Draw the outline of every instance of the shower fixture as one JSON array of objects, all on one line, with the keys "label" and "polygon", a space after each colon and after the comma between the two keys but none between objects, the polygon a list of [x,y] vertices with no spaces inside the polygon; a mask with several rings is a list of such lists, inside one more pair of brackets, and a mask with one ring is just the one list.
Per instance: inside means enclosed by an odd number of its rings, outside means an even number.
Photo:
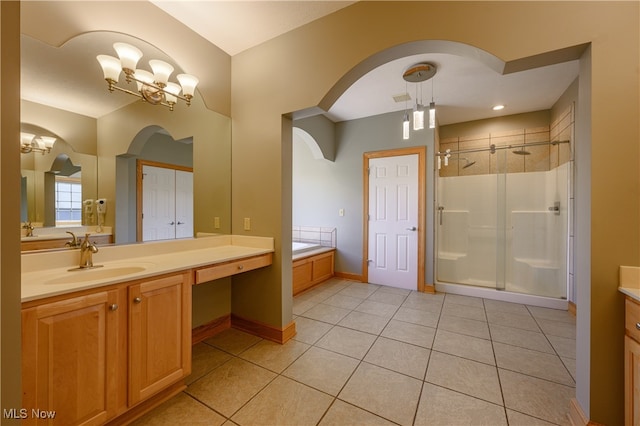
[{"label": "shower fixture", "polygon": [[463,169],[464,169],[468,168],[472,166],[477,162],[475,161],[471,161],[470,163],[469,159],[465,158],[462,158],[459,160],[463,160],[463,159],[467,162],[466,163],[463,167]]},{"label": "shower fixture", "polygon": [[524,144],[522,147],[513,151],[512,152],[517,155],[530,155],[531,153],[525,149]]}]

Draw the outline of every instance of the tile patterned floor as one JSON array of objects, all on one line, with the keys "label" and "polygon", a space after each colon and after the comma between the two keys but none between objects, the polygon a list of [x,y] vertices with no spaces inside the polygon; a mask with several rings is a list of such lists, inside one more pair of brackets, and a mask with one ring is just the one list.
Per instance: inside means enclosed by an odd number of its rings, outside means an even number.
[{"label": "tile patterned floor", "polygon": [[293,308],[297,330],[296,337],[283,346],[231,329],[193,347],[193,371],[185,391],[136,421],[136,425],[423,425],[567,425],[569,401],[575,394],[575,318],[568,312],[451,294],[425,294],[381,286],[333,279],[294,299]]}]

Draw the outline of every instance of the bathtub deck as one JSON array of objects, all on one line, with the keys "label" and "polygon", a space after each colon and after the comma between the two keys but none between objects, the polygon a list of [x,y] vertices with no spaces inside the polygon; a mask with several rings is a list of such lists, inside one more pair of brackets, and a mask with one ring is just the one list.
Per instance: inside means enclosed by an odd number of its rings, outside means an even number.
[{"label": "bathtub deck", "polygon": [[293,294],[294,296],[317,285],[334,276],[334,270],[335,248],[327,247],[311,250],[297,254],[293,256]]}]

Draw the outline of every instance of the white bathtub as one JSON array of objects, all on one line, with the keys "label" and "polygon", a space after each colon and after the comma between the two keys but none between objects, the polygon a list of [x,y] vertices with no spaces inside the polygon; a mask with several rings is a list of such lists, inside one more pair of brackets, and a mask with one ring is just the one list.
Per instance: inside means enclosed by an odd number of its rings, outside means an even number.
[{"label": "white bathtub", "polygon": [[309,251],[318,249],[323,247],[321,245],[313,243],[293,242],[292,243],[292,254],[294,255]]}]

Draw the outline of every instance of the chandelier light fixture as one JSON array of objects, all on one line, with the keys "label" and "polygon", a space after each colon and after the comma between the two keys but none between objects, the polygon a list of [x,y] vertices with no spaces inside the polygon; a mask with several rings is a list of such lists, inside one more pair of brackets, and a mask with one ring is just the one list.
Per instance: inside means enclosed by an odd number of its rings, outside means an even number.
[{"label": "chandelier light fixture", "polygon": [[50,152],[56,140],[56,137],[42,136],[37,136],[31,133],[21,132],[20,135],[20,149],[21,153],[27,154],[33,152],[39,152],[43,155]]},{"label": "chandelier light fixture", "polygon": [[[405,71],[402,78],[407,82],[416,83],[416,103],[414,107],[412,116],[413,120],[413,130],[423,130],[425,125],[424,118],[424,108],[422,104],[422,88],[421,83],[432,78],[436,73],[437,69],[435,65],[430,63],[419,63],[412,66]],[[429,128],[435,128],[435,104],[433,100],[433,80],[432,82],[432,99],[429,105]],[[403,139],[409,139],[409,117],[406,111],[403,120]],[[418,97],[418,90],[421,92]]]},{"label": "chandelier light fixture", "polygon": [[[169,78],[174,70],[173,66],[161,60],[153,59],[148,62],[153,72],[141,69],[135,69],[143,54],[139,49],[131,45],[118,42],[113,46],[119,58],[107,55],[98,55],[97,59],[103,70],[104,78],[108,83],[109,92],[116,90],[136,96],[154,105],[163,105],[173,111],[178,99],[183,100],[189,106],[194,95],[195,89],[199,81],[196,77],[188,74],[178,74],[176,77],[180,84],[170,82]],[[121,72],[124,72],[127,84],[136,81],[137,91],[130,90],[117,85]]]}]

